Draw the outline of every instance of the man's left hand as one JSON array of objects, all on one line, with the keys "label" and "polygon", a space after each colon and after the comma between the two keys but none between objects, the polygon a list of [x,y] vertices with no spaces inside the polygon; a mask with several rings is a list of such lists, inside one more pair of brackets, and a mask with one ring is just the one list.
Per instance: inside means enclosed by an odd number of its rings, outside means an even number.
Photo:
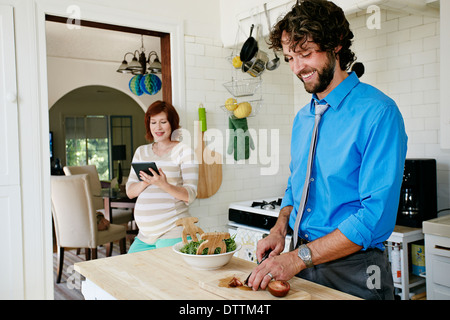
[{"label": "man's left hand", "polygon": [[294,250],[294,251],[268,258],[262,263],[254,269],[249,279],[248,284],[254,290],[258,290],[259,287],[264,290],[272,279],[277,280],[289,280],[306,267],[302,260],[297,255],[299,250]]}]

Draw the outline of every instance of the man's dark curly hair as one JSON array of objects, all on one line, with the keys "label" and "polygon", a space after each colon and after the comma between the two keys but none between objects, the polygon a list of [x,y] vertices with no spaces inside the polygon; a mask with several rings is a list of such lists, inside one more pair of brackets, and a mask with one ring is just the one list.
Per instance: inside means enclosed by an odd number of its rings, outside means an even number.
[{"label": "man's dark curly hair", "polygon": [[282,50],[282,34],[284,30],[290,37],[290,47],[293,52],[300,44],[301,48],[309,39],[319,45],[320,50],[324,51],[333,52],[339,45],[343,48],[336,54],[339,56],[340,66],[342,70],[348,70],[351,65],[356,59],[355,55],[350,49],[354,36],[342,9],[333,3],[326,0],[300,0],[293,6],[292,10],[283,17],[274,27],[270,34],[269,43],[271,49]]}]

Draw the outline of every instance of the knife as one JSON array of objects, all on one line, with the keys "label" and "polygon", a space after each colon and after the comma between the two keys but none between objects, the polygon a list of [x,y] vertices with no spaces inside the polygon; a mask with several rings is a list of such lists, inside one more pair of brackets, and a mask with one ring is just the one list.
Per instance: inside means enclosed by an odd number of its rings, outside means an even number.
[{"label": "knife", "polygon": [[[268,258],[270,253],[271,253],[272,250],[268,250],[265,254],[262,259],[258,264],[258,265],[260,264]],[[244,281],[244,285],[248,286],[248,281],[252,273],[252,271],[248,276],[246,280]]]}]

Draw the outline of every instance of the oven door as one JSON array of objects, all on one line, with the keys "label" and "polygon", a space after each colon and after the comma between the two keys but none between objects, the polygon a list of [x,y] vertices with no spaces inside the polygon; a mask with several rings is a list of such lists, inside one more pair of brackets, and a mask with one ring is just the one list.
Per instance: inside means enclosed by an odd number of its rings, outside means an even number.
[{"label": "oven door", "polygon": [[[231,236],[235,235],[235,241],[241,244],[241,249],[233,255],[237,257],[248,261],[257,262],[256,252],[257,246],[258,241],[269,235],[270,231],[269,230],[253,227],[248,226],[236,223],[230,221],[228,225],[228,231]],[[284,252],[288,252],[290,244],[291,238],[290,234],[286,238]]]}]

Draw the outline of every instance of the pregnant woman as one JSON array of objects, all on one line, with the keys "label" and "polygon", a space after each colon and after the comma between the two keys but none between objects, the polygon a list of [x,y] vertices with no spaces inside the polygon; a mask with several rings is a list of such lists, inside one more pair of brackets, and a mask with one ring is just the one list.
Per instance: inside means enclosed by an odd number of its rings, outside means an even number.
[{"label": "pregnant woman", "polygon": [[170,246],[181,241],[182,228],[174,223],[180,218],[191,216],[187,208],[195,199],[197,194],[198,172],[198,164],[195,160],[193,150],[185,144],[172,139],[172,133],[179,128],[179,116],[176,110],[171,104],[161,101],[155,101],[148,109],[145,115],[146,138],[150,143],[137,148],[132,161],[137,162],[155,162],[158,168],[158,172],[149,167],[152,176],[142,171],[139,172],[140,180],[135,172],[131,170],[126,187],[126,191],[129,198],[137,198],[134,214],[139,232],[127,253],[131,253]]}]

